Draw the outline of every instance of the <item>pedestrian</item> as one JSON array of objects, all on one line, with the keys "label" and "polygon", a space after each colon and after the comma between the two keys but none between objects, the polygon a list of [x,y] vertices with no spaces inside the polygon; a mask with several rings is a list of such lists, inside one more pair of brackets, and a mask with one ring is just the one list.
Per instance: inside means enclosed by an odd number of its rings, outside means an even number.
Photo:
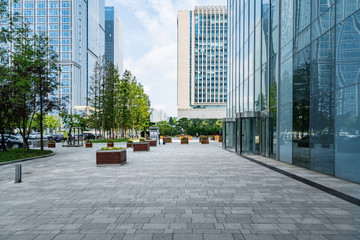
[{"label": "pedestrian", "polygon": [[196,133],[196,138],[198,138],[198,133]]}]

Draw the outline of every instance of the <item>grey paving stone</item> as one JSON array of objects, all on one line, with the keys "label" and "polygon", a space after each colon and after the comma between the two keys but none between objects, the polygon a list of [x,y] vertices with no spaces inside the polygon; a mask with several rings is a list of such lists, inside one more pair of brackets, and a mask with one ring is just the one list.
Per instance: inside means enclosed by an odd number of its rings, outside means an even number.
[{"label": "grey paving stone", "polygon": [[154,234],[152,240],[172,240],[173,238],[173,234]]},{"label": "grey paving stone", "polygon": [[203,238],[202,234],[174,234],[174,238],[172,239],[177,240],[203,240]]},{"label": "grey paving stone", "polygon": [[125,234],[122,240],[152,240],[153,236],[153,234]]},{"label": "grey paving stone", "polygon": [[[360,234],[360,208],[306,185],[241,158],[235,154],[223,150],[220,144],[211,142],[208,147],[192,141],[188,146],[181,146],[179,142],[163,146],[159,146],[146,153],[135,153],[127,150],[128,162],[125,166],[95,167],[95,150],[106,144],[96,144],[93,149],[84,149],[55,148],[57,154],[47,159],[42,159],[23,163],[24,181],[20,184],[13,185],[13,165],[0,166],[0,238],[14,238],[61,239],[104,238],[123,239],[167,239],[171,236],[180,239],[232,238],[237,239],[357,239]],[[316,178],[322,176],[315,172],[311,172]]]},{"label": "grey paving stone", "polygon": [[203,234],[204,240],[220,240],[218,239],[227,240],[234,240],[234,238],[232,234]]},{"label": "grey paving stone", "polygon": [[57,235],[53,240],[80,240],[86,235],[84,234],[63,234],[61,233]]}]

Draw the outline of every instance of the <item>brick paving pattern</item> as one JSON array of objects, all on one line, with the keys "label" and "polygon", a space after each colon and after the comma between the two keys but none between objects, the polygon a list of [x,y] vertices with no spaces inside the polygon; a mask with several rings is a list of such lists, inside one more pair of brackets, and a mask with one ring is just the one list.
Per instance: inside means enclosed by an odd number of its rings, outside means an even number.
[{"label": "brick paving pattern", "polygon": [[186,145],[175,142],[153,148],[148,152],[137,152],[127,151],[127,165],[96,167],[95,151],[105,145],[97,144],[91,149],[80,148],[74,149],[57,147],[55,156],[22,163],[23,167],[23,183],[14,184],[14,164],[0,166],[0,239],[53,239],[58,240],[85,239],[107,239],[111,240],[144,239],[205,240],[222,239],[226,240],[245,239],[315,239],[319,240],[360,239],[360,208],[333,196],[263,167],[222,149],[219,143],[212,142],[208,145],[202,145],[195,140]]}]

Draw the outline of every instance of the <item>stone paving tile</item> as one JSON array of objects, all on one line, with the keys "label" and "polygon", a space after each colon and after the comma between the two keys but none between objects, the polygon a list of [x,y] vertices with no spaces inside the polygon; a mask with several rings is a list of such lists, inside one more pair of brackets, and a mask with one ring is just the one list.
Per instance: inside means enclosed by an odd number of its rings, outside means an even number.
[{"label": "stone paving tile", "polygon": [[95,144],[93,149],[56,148],[57,155],[51,157],[23,163],[23,183],[13,184],[14,165],[0,166],[0,239],[154,239],[270,239],[331,239],[360,239],[360,208],[335,197],[253,163],[222,149],[220,145],[212,142],[206,146],[192,141],[187,147],[175,141],[173,143],[152,148],[149,152],[134,153],[128,149],[128,164],[121,166],[95,167],[95,151],[105,144]]}]

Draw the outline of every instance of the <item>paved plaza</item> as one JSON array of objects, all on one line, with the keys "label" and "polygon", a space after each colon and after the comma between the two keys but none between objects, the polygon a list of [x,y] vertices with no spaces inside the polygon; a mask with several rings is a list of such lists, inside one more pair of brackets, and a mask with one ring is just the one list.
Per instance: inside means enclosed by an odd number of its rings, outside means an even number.
[{"label": "paved plaza", "polygon": [[263,239],[267,240],[298,239],[336,240],[341,239],[360,239],[360,207],[278,173],[222,149],[219,143],[212,142],[208,145],[202,145],[195,141],[186,146],[176,142],[156,147],[147,152],[134,152],[127,150],[128,163],[122,166],[113,166],[97,167],[95,163],[95,151],[105,144],[94,144],[94,149],[76,148],[62,148],[58,144],[55,156],[23,162],[23,183],[14,184],[14,164],[0,166],[0,239],[53,239],[57,240],[88,239],[122,240],[135,239],[213,240],[218,239]]}]

